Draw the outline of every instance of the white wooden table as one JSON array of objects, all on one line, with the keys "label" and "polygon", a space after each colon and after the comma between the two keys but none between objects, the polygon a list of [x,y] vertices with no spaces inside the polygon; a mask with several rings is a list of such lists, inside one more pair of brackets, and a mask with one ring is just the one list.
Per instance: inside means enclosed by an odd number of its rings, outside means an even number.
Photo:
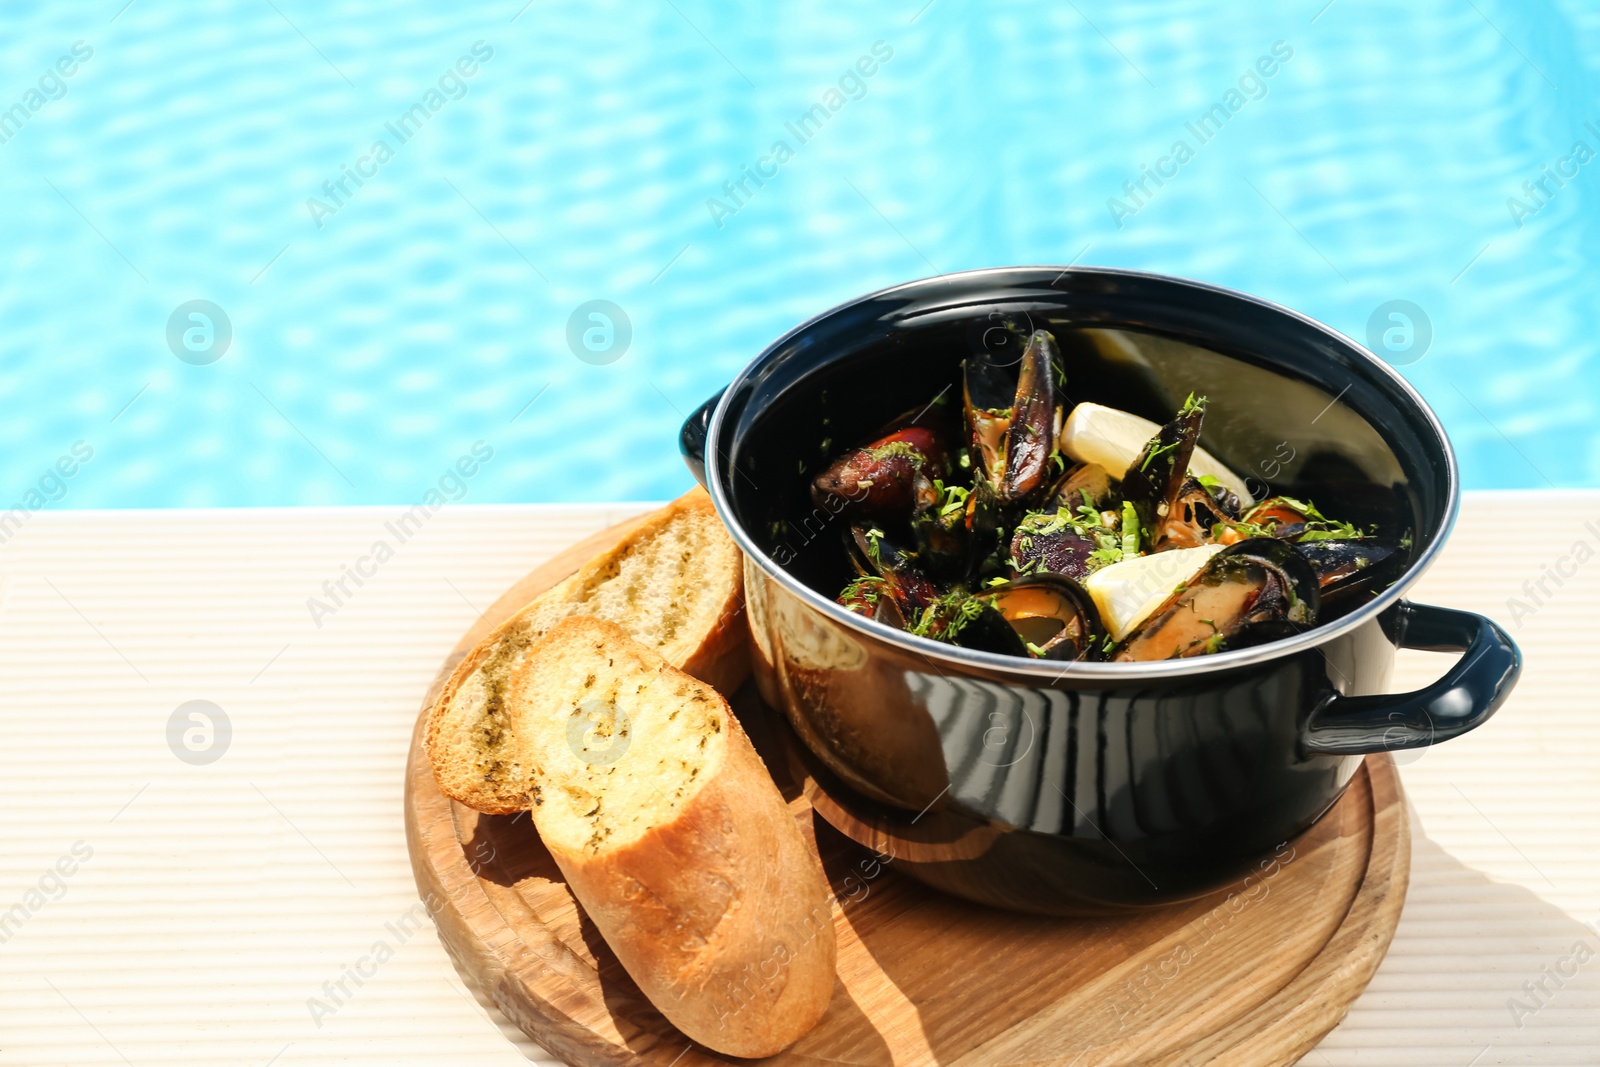
[{"label": "white wooden table", "polygon": [[[36,513],[0,555],[0,1065],[522,1064],[545,1057],[462,983],[416,904],[400,818],[402,766],[419,699],[445,653],[482,607],[538,561],[637,507],[446,507],[401,545],[385,527],[403,508]],[[1345,1023],[1303,1062],[1320,1065],[1600,1064],[1600,652],[1592,614],[1600,609],[1599,493],[1472,493],[1451,545],[1415,597],[1492,614],[1510,627],[1528,661],[1517,693],[1492,722],[1403,766],[1416,828],[1411,893],[1390,956]],[[1443,669],[1443,657],[1403,653],[1398,683],[1417,686]],[[169,720],[191,700],[221,707],[232,733],[183,713],[169,745]],[[361,584],[345,576],[381,537],[396,548],[392,559],[362,563]],[[1536,604],[1523,583],[1563,572]]]}]

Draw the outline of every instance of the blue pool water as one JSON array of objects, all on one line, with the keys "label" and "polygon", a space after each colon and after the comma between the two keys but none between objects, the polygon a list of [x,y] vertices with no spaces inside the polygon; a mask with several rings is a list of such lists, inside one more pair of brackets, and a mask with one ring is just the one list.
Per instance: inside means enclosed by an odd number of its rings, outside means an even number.
[{"label": "blue pool water", "polygon": [[[418,500],[481,441],[460,495],[473,502],[666,498],[690,484],[673,445],[680,418],[789,326],[856,294],[930,273],[1002,264],[1082,262],[1176,273],[1259,293],[1364,339],[1375,309],[1399,299],[1422,309],[1402,370],[1439,411],[1459,450],[1468,487],[1600,485],[1600,75],[1600,10],[1583,0],[1293,0],[1007,3],[955,0],[733,6],[700,0],[575,3],[260,0],[5,2],[1,17],[0,114],[0,506],[40,486],[55,507],[396,503]],[[592,299],[620,306],[632,336],[618,359],[621,321],[571,316]],[[221,308],[231,336],[219,359],[222,321],[173,314],[196,299]]]}]

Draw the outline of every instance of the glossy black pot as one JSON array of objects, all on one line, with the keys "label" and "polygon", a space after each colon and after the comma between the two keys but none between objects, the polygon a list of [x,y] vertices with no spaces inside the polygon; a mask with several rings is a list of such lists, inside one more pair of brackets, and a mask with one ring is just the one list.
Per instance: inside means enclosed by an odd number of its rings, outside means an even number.
[{"label": "glossy black pot", "polygon": [[[758,686],[793,726],[818,811],[858,842],[895,853],[896,868],[970,900],[1048,914],[1082,914],[1153,905],[1198,896],[1232,880],[1319,818],[1340,796],[1366,754],[1432,745],[1478,726],[1505,700],[1520,670],[1518,650],[1500,627],[1475,614],[1405,602],[1404,593],[1441,549],[1455,516],[1459,494],[1453,453],[1435,416],[1402,378],[1351,340],[1290,310],[1213,286],[1134,272],[1073,268],[1003,268],[912,282],[848,303],[805,324],[776,342],[684,424],[683,451],[746,557],[747,597]],[[839,518],[811,502],[807,483],[838,443],[850,446],[958,380],[959,362],[977,347],[1016,343],[1006,325],[1050,328],[1062,343],[1069,400],[1105,402],[1163,422],[1190,391],[1210,396],[1205,447],[1254,482],[1251,490],[1307,493],[1333,514],[1410,538],[1410,566],[1392,586],[1349,615],[1288,640],[1198,658],[1134,664],[1052,663],[970,651],[884,628],[832,601],[844,578]],[[1417,692],[1386,696],[1396,647],[1464,652],[1439,681]]]}]

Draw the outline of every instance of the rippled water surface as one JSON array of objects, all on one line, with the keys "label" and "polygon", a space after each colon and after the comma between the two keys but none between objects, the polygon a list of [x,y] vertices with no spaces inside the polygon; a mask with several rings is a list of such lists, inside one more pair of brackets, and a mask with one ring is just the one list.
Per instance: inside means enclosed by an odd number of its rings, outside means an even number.
[{"label": "rippled water surface", "polygon": [[[937,272],[1015,263],[1090,263],[1168,272],[1232,286],[1290,305],[1362,340],[1381,304],[1410,300],[1431,325],[1431,341],[1394,357],[1447,423],[1469,487],[1600,484],[1599,272],[1600,10],[1576,0],[1379,2],[932,3],[732,5],[693,0],[582,3],[226,2],[7,3],[0,5],[0,109],[0,241],[0,506],[38,487],[60,507],[394,503],[419,499],[432,486],[476,502],[666,498],[690,484],[673,445],[680,418],[791,325],[858,293]],[[569,318],[591,299],[623,308],[632,334],[620,359],[586,363],[569,345]],[[221,334],[174,310],[195,299],[220,307],[232,334],[219,359]],[[770,176],[730,197],[746,166]],[[619,348],[599,319],[589,344]]]}]

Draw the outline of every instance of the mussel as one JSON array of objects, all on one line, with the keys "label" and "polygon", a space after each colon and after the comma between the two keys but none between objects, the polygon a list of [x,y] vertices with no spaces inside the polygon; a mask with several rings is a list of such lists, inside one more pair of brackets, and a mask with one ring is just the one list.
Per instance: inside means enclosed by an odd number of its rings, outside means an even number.
[{"label": "mussel", "polygon": [[[876,528],[853,526],[847,536],[847,553],[859,577],[881,579],[882,587],[873,587],[878,600],[885,598],[892,600],[902,620],[912,619],[941,596],[939,589],[923,572],[914,556],[894,545]],[[847,602],[842,595],[839,601],[854,610],[861,597],[860,583],[854,583],[845,590],[854,602]],[[876,605],[872,614],[874,618],[882,618]]]},{"label": "mussel", "polygon": [[1321,606],[1316,574],[1295,547],[1274,538],[1254,538],[1239,542],[1217,554],[1199,573],[1183,585],[1134,632],[1114,655],[1116,661],[1138,661],[1185,657],[1250,646],[1296,633],[1315,624]]},{"label": "mussel", "polygon": [[940,598],[923,611],[913,626],[914,632],[975,650],[1010,655],[1068,661],[1099,657],[1104,647],[1105,631],[1091,597],[1076,582],[1058,575],[1040,575],[1023,578],[975,594],[953,593]]},{"label": "mussel", "polygon": [[1196,541],[1186,537],[1186,530],[1178,515],[1179,501],[1187,481],[1190,461],[1199,438],[1205,410],[1205,399],[1191,396],[1174,419],[1162,427],[1160,433],[1147,444],[1122,477],[1121,490],[1124,501],[1134,505],[1141,527],[1141,548],[1158,551],[1174,538],[1182,542],[1178,547],[1191,547]]},{"label": "mussel", "polygon": [[1239,500],[1233,492],[1221,486],[1208,486],[1194,477],[1185,477],[1170,512],[1152,532],[1152,540],[1156,549],[1197,547],[1212,540],[1211,532],[1217,525],[1236,521],[1239,516]]},{"label": "mussel", "polygon": [[945,475],[945,454],[933,430],[910,425],[839,457],[812,480],[811,494],[818,506],[829,506],[834,513],[881,521],[897,521],[937,503],[935,481]]},{"label": "mussel", "polygon": [[966,509],[962,498],[958,496],[947,503],[941,501],[914,511],[910,518],[911,534],[918,557],[932,574],[953,581],[965,579],[973,556],[970,550],[971,536],[966,524]]},{"label": "mussel", "polygon": [[1108,543],[1115,543],[1115,534],[1107,528],[1086,525],[1086,520],[1065,508],[1054,512],[1029,513],[1016,527],[1009,546],[1009,564],[1017,575],[1053,573],[1080,581],[1094,569],[1094,554]]},{"label": "mussel", "polygon": [[1344,615],[1369,600],[1398,579],[1405,569],[1410,554],[1399,542],[1382,538],[1364,538],[1355,540],[1325,539],[1297,543],[1294,547],[1308,563],[1318,579],[1323,621]]},{"label": "mussel", "polygon": [[1041,497],[1054,470],[1056,440],[1061,420],[1055,366],[1060,357],[1052,334],[1038,329],[1030,337],[1019,362],[1014,387],[1006,392],[1007,370],[985,355],[966,360],[963,373],[965,409],[970,439],[970,453],[976,468],[973,488],[968,498],[966,519],[972,563],[968,576],[982,574],[985,562],[996,556],[1004,528],[1013,524],[1028,504]]},{"label": "mussel", "polygon": [[1315,509],[1300,501],[1281,495],[1264,499],[1244,511],[1239,517],[1241,524],[1258,529],[1265,534],[1292,542],[1306,532],[1307,524],[1317,517]]},{"label": "mussel", "polygon": [[1099,612],[1090,596],[1076,581],[1058,574],[1041,574],[1020,578],[982,594],[1030,648],[1049,660],[1074,660],[1099,657],[1104,645],[1105,631]]},{"label": "mussel", "polygon": [[926,627],[927,634],[973,650],[1023,657],[1030,657],[1031,653],[1023,637],[984,597],[953,598],[942,612],[936,607],[932,626]]},{"label": "mussel", "polygon": [[891,592],[887,580],[875,576],[860,576],[847,585],[836,601],[851,611],[860,614],[896,628],[904,628],[904,619]]},{"label": "mussel", "polygon": [[1111,474],[1097,463],[1079,463],[1068,468],[1046,494],[1045,507],[1049,509],[1064,507],[1075,510],[1082,506],[1103,507],[1112,500],[1114,492]]}]

